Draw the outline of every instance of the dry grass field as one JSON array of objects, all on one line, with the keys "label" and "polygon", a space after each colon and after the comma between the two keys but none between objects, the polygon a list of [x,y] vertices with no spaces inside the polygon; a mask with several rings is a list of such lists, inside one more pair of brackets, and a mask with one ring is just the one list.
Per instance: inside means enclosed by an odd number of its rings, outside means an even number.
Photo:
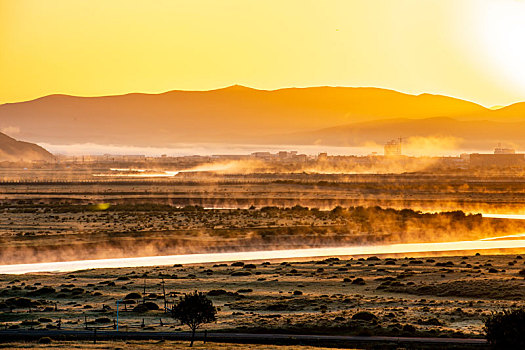
[{"label": "dry grass field", "polygon": [[27,328],[40,329],[79,329],[97,327],[113,329],[116,317],[116,301],[122,299],[119,312],[121,329],[154,331],[185,330],[164,312],[165,293],[168,306],[182,294],[196,290],[206,292],[219,310],[217,322],[207,326],[211,330],[310,334],[481,337],[483,318],[496,310],[525,305],[524,258],[514,255],[470,255],[415,258],[386,258],[370,257],[344,259],[334,258],[312,261],[283,261],[175,266],[163,266],[148,268],[101,269],[78,271],[71,273],[48,273],[20,275],[4,275],[0,277],[0,325],[9,329]]},{"label": "dry grass field", "polygon": [[[69,342],[54,341],[49,344],[21,343],[22,342],[0,344],[0,349],[96,349],[113,350],[136,349],[142,350],[151,349],[163,350],[184,349],[188,348],[187,342],[171,341],[100,341],[95,344],[87,341]],[[208,343],[196,342],[193,347],[195,349],[218,350],[239,350],[246,349],[248,345],[242,344]],[[256,350],[292,350],[296,349],[305,350],[321,350],[326,349],[337,350],[337,348],[328,348],[305,346],[286,346],[249,344],[249,348]]]},{"label": "dry grass field", "polygon": [[[525,202],[525,184],[507,177],[469,175],[454,177],[413,174],[376,176],[308,175],[297,174],[234,176],[201,175],[198,179],[187,173],[184,178],[154,181],[121,179],[97,181],[31,179],[38,182],[7,182],[0,189],[0,262],[5,264],[172,254],[400,243],[475,240],[525,232],[525,221],[487,218],[469,213],[481,209],[493,212],[520,213]],[[261,333],[274,333],[443,337],[482,337],[483,319],[496,310],[525,306],[524,251],[466,251],[435,254],[428,252],[417,255],[364,256],[255,261],[110,269],[89,269],[72,272],[53,272],[0,276],[0,327],[7,329],[114,329],[119,299],[119,325],[122,330],[157,331],[185,331],[166,311],[182,294],[197,290],[206,293],[218,309],[217,321],[205,327],[210,330]],[[128,344],[119,343],[77,344],[80,348],[157,348],[178,347],[178,342]],[[29,347],[41,345],[16,343],[0,346]],[[445,213],[424,213],[416,210],[439,211],[444,208],[453,211]],[[45,347],[67,348],[67,344],[55,342]],[[260,349],[287,349],[260,345]],[[229,344],[231,350],[243,347]]]}]

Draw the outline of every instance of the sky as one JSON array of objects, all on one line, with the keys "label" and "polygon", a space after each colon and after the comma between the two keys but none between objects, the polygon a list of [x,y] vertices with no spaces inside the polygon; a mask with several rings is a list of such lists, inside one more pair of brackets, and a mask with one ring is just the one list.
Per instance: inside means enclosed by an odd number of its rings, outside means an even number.
[{"label": "sky", "polygon": [[23,101],[57,93],[85,96],[95,96],[139,92],[156,93],[171,90],[207,90],[237,84],[263,89],[315,86],[374,86],[410,93],[431,93],[452,96],[476,102],[488,107],[507,105],[525,99],[525,0],[272,0],[110,0],[0,0],[0,103]]}]

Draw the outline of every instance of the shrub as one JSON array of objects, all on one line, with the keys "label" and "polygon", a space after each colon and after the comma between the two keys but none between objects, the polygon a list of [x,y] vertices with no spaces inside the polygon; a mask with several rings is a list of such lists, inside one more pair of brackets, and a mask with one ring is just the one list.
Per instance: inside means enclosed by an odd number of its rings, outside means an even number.
[{"label": "shrub", "polygon": [[352,284],[361,285],[365,285],[365,282],[363,278],[357,277],[359,278],[356,278],[353,282],[352,280]]},{"label": "shrub", "polygon": [[371,321],[377,319],[377,317],[373,314],[367,311],[362,311],[357,313],[352,316],[352,319],[357,320]]},{"label": "shrub", "polygon": [[46,295],[48,294],[55,293],[56,290],[54,288],[46,286],[45,286],[41,288],[40,289],[29,292],[26,294],[33,296],[37,296]]},{"label": "shrub", "polygon": [[206,294],[209,296],[217,296],[226,295],[229,293],[225,290],[219,289],[215,290],[211,290]]},{"label": "shrub", "polygon": [[236,271],[231,273],[231,276],[247,276],[252,275],[252,273],[248,271]]},{"label": "shrub", "polygon": [[72,295],[79,295],[85,292],[86,291],[82,288],[78,287],[71,289],[71,291],[70,291]]},{"label": "shrub", "polygon": [[504,310],[501,312],[494,313],[486,319],[484,329],[487,341],[489,342],[493,349],[525,349],[525,309],[510,310]]},{"label": "shrub", "polygon": [[134,292],[128,294],[123,298],[126,299],[140,299],[142,298],[141,294]]},{"label": "shrub", "polygon": [[134,313],[135,312],[142,313],[149,311],[159,310],[159,306],[156,304],[152,302],[144,302],[146,303],[139,304],[133,308]]},{"label": "shrub", "polygon": [[49,337],[43,337],[38,340],[39,345],[40,344],[50,344],[52,343],[52,339]]},{"label": "shrub", "polygon": [[404,333],[409,334],[414,334],[416,332],[416,328],[412,325],[408,324],[405,324],[402,329]]},{"label": "shrub", "polygon": [[[253,289],[249,288],[244,288],[246,289],[240,289],[236,292],[239,293],[249,293],[253,292]],[[209,296],[209,293],[208,294]]]},{"label": "shrub", "polygon": [[95,323],[109,323],[112,321],[107,317],[100,317],[95,320]]},{"label": "shrub", "polygon": [[423,261],[419,260],[413,260],[409,261],[409,264],[418,265],[424,264],[423,263]]},{"label": "shrub", "polygon": [[5,301],[5,302],[9,307],[14,308],[27,308],[33,306],[35,306],[35,301],[34,303],[31,299],[20,297],[13,297],[15,298],[10,298]]}]

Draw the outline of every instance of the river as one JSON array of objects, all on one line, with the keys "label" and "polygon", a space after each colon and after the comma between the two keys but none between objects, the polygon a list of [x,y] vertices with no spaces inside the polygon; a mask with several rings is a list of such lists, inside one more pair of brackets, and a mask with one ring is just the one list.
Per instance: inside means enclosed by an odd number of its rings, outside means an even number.
[{"label": "river", "polygon": [[[493,249],[525,249],[525,233],[486,238],[472,241],[439,242],[423,243],[412,243],[334,247],[256,251],[217,253],[191,254],[179,255],[137,257],[70,261],[4,265],[0,265],[0,274],[16,274],[46,272],[63,272],[97,268],[115,268],[145,266],[155,266],[179,264],[211,263],[246,260],[259,260],[305,258],[340,256],[374,255],[391,254],[404,254],[434,252],[473,251]],[[506,219],[525,219],[525,215],[503,214],[482,214],[482,217]]]},{"label": "river", "polygon": [[504,239],[509,237],[502,236],[498,239],[433,243],[416,243],[336,247],[281,250],[196,254],[139,257],[72,261],[24,264],[0,265],[0,274],[17,274],[54,271],[61,272],[98,268],[113,268],[147,266],[156,266],[178,264],[209,263],[245,260],[260,260],[320,257],[365,255],[398,254],[433,252],[443,252],[496,249],[525,249],[525,239]]}]

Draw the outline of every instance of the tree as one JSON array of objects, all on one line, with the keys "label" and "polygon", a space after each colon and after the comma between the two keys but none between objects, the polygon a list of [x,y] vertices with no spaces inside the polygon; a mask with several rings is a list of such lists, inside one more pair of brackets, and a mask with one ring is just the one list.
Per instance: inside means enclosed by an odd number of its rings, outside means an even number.
[{"label": "tree", "polygon": [[525,309],[521,309],[509,310],[505,310],[501,312],[494,313],[486,319],[484,328],[487,341],[489,342],[493,349],[525,349]]},{"label": "tree", "polygon": [[181,324],[189,326],[192,333],[190,347],[193,345],[196,329],[206,323],[214,322],[216,319],[216,315],[217,311],[211,300],[207,298],[205,294],[195,291],[195,292],[187,294],[180,298],[179,302],[173,307],[171,313],[172,317],[180,321]]}]

